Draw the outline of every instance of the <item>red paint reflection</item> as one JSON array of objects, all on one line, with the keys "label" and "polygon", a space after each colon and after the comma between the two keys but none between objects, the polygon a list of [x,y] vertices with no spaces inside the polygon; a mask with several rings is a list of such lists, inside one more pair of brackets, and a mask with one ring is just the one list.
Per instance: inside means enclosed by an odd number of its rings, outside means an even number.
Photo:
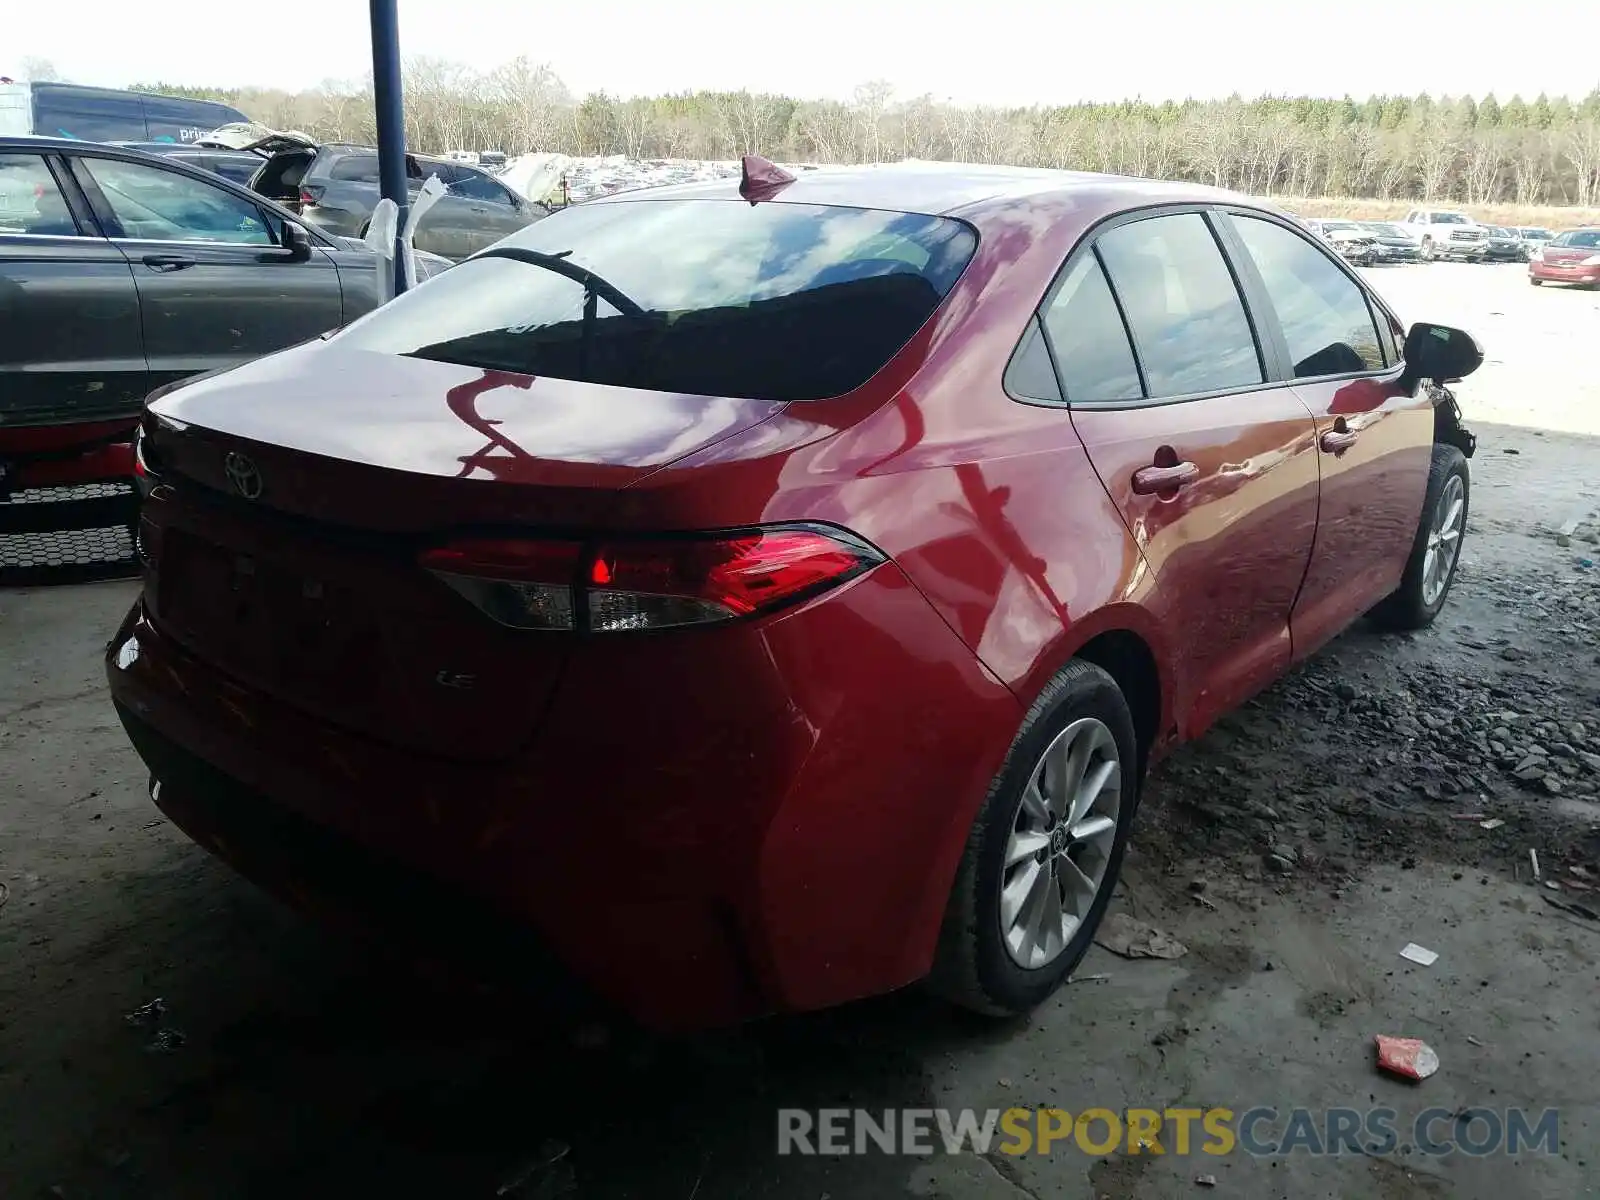
[{"label": "red paint reflection", "polygon": [[534,381],[532,377],[503,371],[484,369],[482,378],[448,389],[447,402],[452,413],[465,424],[481,433],[487,440],[484,448],[459,460],[464,464],[456,477],[465,477],[480,468],[491,474],[495,472],[497,459],[493,452],[498,449],[515,458],[532,458],[529,453],[494,429],[503,422],[482,417],[475,408],[480,395],[505,386],[528,390]]}]

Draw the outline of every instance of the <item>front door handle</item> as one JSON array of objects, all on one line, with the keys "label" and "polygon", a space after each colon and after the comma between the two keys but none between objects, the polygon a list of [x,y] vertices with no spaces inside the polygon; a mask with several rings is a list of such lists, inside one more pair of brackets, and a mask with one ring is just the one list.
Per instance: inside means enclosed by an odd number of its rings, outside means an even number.
[{"label": "front door handle", "polygon": [[1144,467],[1136,471],[1133,476],[1132,486],[1135,493],[1145,495],[1172,491],[1194,482],[1199,476],[1199,469],[1195,463],[1186,461],[1164,466],[1153,465]]},{"label": "front door handle", "polygon": [[1344,453],[1356,442],[1358,435],[1355,431],[1337,428],[1323,433],[1320,438],[1319,443],[1322,450],[1337,455]]},{"label": "front door handle", "polygon": [[151,254],[143,257],[142,261],[146,266],[159,271],[174,271],[184,269],[195,265],[196,261],[193,257],[174,254]]}]

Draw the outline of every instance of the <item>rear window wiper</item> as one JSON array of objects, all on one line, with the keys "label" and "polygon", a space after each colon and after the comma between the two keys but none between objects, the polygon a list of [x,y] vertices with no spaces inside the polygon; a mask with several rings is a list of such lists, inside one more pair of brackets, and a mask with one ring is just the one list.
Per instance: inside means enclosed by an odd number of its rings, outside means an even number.
[{"label": "rear window wiper", "polygon": [[622,314],[637,317],[655,316],[597,273],[570,261],[571,250],[550,254],[508,246],[491,248],[474,255],[474,259],[491,258],[505,258],[550,270],[574,281],[584,288],[584,301],[579,350],[579,376],[587,379],[594,326],[598,315],[598,299],[603,298]]}]

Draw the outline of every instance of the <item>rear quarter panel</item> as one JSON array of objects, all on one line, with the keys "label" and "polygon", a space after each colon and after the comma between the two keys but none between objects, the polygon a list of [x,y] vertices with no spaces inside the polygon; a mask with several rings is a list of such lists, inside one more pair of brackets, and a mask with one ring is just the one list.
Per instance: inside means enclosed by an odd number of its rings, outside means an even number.
[{"label": "rear quarter panel", "polygon": [[822,519],[853,529],[891,555],[984,664],[1026,705],[1084,642],[1107,629],[1124,628],[1143,636],[1161,663],[1166,639],[1146,608],[1153,582],[1142,557],[1094,470],[1064,408],[1022,404],[1006,395],[999,381],[1027,321],[1069,250],[1090,226],[1124,206],[1045,196],[985,218],[979,252],[936,316],[869,385],[842,398],[789,406],[771,421],[662,470],[626,495],[618,517],[627,523],[696,527],[726,522],[730,497],[746,521]]}]

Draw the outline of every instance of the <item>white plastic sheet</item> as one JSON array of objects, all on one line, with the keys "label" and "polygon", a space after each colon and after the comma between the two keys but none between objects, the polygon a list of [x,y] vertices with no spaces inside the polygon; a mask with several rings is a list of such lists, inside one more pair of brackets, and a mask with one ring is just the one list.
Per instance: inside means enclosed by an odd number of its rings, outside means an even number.
[{"label": "white plastic sheet", "polygon": [[[394,258],[397,244],[396,229],[398,210],[394,201],[386,198],[379,201],[370,220],[364,241],[377,257],[378,292],[381,302],[385,303],[394,297]],[[407,289],[417,285],[418,275],[414,246],[416,232],[422,218],[447,192],[448,186],[436,175],[432,175],[425,182],[412,203],[399,243]]]}]

